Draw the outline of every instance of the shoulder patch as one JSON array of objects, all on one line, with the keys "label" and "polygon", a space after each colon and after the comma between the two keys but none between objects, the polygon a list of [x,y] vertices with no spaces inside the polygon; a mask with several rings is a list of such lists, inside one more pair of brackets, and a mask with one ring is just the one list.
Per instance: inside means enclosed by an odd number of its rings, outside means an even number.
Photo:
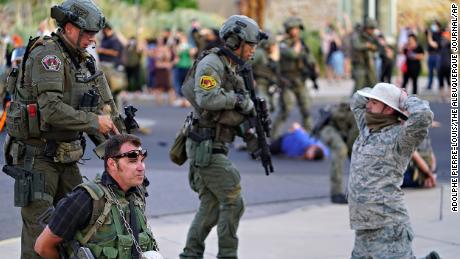
[{"label": "shoulder patch", "polygon": [[50,71],[59,71],[61,67],[62,62],[61,61],[56,55],[46,55],[46,56],[42,58],[41,62],[45,69],[45,70]]},{"label": "shoulder patch", "polygon": [[200,87],[205,90],[210,90],[216,87],[217,84],[215,79],[211,76],[202,76],[200,79]]}]

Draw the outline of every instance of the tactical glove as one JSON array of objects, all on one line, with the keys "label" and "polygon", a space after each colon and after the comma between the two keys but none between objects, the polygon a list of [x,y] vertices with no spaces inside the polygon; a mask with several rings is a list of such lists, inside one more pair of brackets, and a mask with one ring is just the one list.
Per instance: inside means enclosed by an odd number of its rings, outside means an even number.
[{"label": "tactical glove", "polygon": [[240,112],[244,114],[249,114],[254,108],[254,104],[247,94],[248,93],[236,93],[235,96],[236,96],[235,109]]}]

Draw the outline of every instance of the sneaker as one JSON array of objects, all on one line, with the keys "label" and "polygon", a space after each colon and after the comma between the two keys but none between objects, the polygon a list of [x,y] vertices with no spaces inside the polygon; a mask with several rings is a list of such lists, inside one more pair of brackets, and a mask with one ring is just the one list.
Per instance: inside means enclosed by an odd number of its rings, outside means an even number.
[{"label": "sneaker", "polygon": [[346,196],[343,194],[336,194],[331,196],[331,202],[337,204],[346,204],[348,203],[347,200]]},{"label": "sneaker", "polygon": [[439,255],[436,251],[433,251],[429,253],[425,258],[426,259],[441,259],[441,257]]}]

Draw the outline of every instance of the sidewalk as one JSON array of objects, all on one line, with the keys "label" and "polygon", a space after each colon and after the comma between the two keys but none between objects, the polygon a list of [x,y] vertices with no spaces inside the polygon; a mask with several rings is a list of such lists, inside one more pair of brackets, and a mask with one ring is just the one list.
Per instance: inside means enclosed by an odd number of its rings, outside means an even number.
[{"label": "sidewalk", "polygon": [[[239,259],[305,259],[316,258],[321,259],[338,258],[349,258],[353,247],[354,233],[349,229],[348,207],[343,205],[334,205],[325,200],[316,200],[317,205],[311,205],[311,201],[299,201],[294,204],[296,208],[276,214],[266,213],[276,207],[282,207],[287,204],[260,205],[248,207],[240,224],[238,233],[240,238]],[[451,213],[449,200],[450,190],[448,186],[444,186],[443,219],[439,220],[440,212],[440,203],[441,187],[430,190],[407,190],[405,198],[415,233],[414,251],[419,258],[432,250],[438,251],[442,258],[452,259],[457,258],[460,250],[460,213]],[[162,253],[165,258],[177,258],[184,245],[188,227],[193,218],[193,214],[185,214],[148,219]],[[0,241],[0,258],[19,258],[19,238]],[[207,244],[205,258],[215,258],[217,253],[217,236],[214,228],[207,240]]]}]

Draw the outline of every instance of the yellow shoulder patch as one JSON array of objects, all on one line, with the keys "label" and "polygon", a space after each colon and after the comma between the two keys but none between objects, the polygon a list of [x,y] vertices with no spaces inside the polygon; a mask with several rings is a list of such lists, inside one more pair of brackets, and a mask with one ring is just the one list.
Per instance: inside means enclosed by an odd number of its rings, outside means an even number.
[{"label": "yellow shoulder patch", "polygon": [[202,76],[200,79],[200,87],[205,90],[210,90],[216,87],[217,83],[215,79],[211,76]]}]

